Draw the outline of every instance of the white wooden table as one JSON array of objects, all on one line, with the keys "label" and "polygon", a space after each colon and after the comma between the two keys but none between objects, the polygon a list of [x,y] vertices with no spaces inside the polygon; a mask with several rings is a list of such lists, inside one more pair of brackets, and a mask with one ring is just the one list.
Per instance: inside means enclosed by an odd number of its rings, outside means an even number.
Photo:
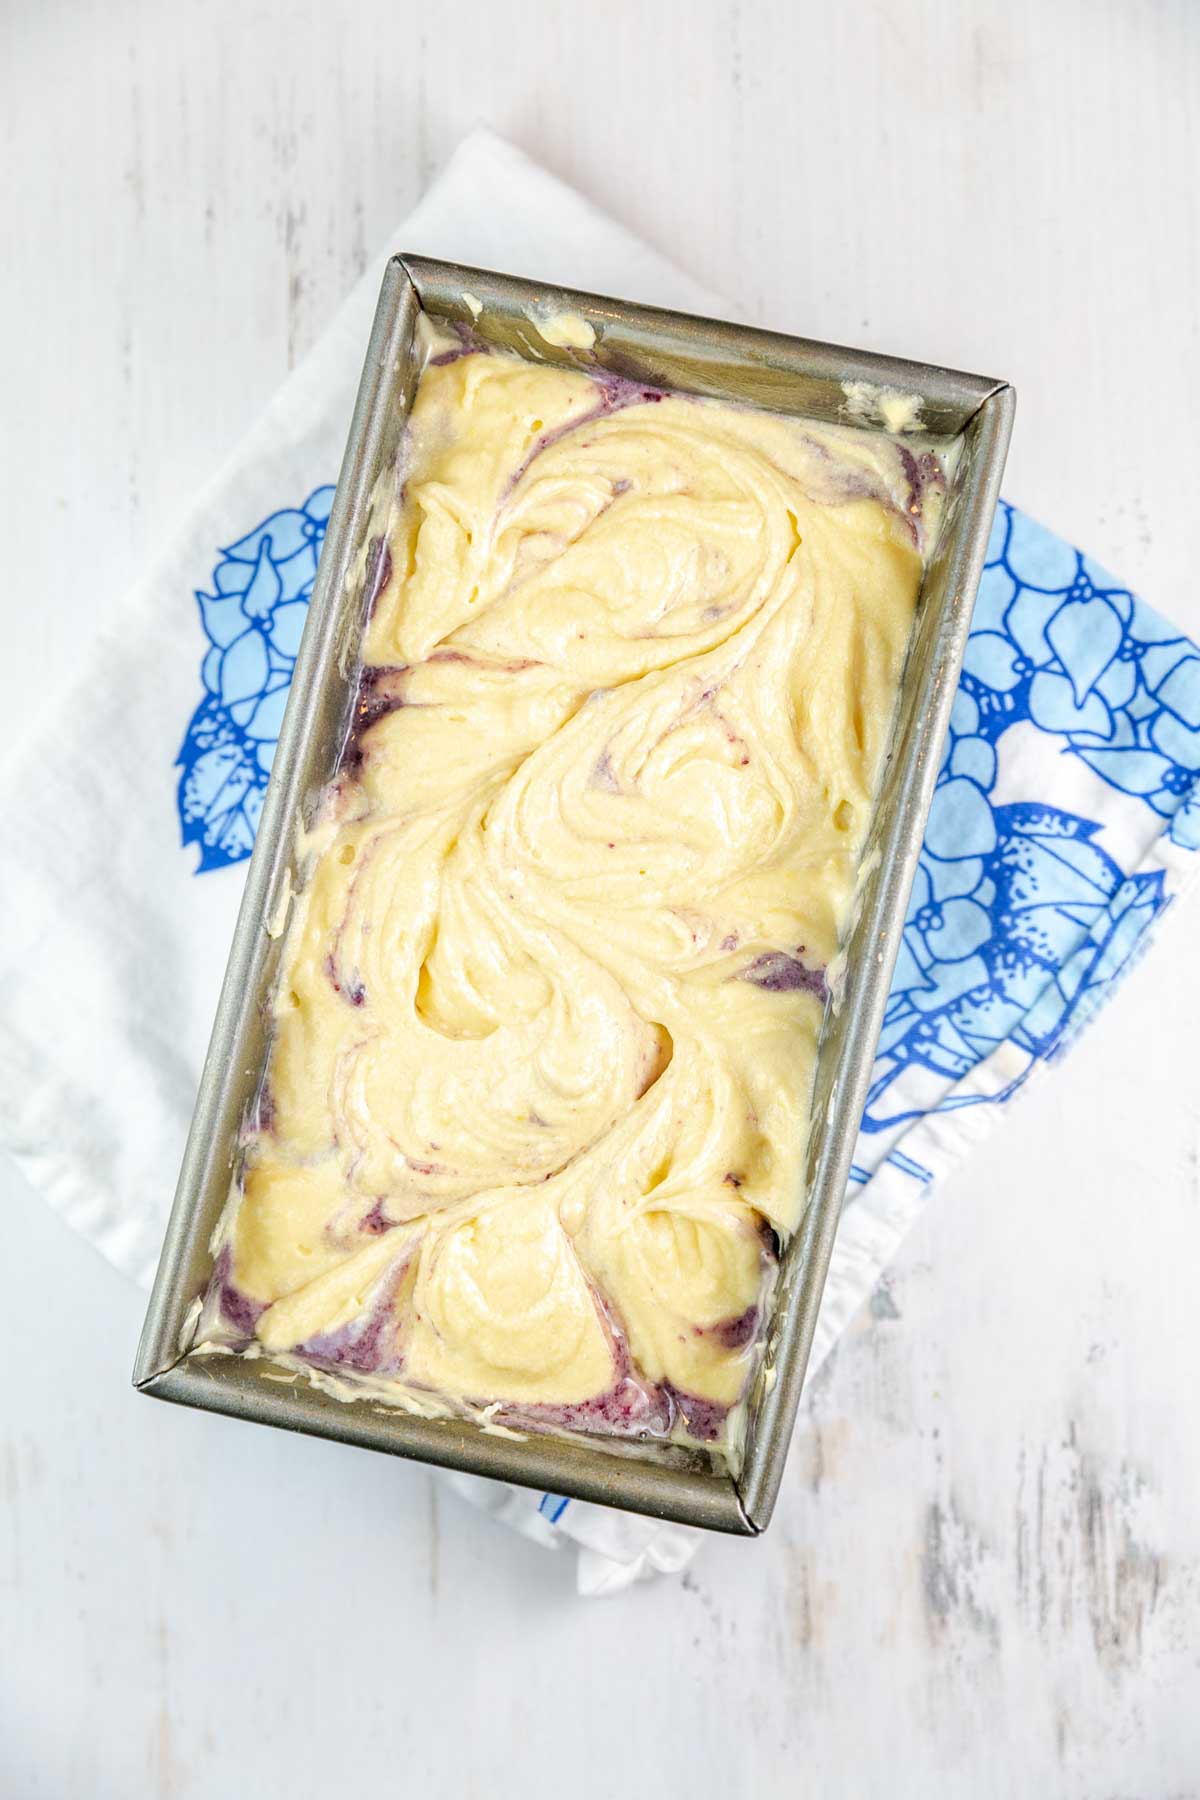
[{"label": "white wooden table", "polygon": [[[0,1795],[74,1800],[324,1794],[541,1795],[1194,1796],[1200,1793],[1200,1462],[1195,1276],[1200,1263],[1199,908],[1195,899],[1071,1063],[1033,1093],[928,1214],[811,1394],[774,1529],[758,1546],[713,1540],[687,1578],[591,1606],[574,1599],[569,1564],[514,1538],[391,1460],[145,1404],[127,1386],[144,1301],[1,1166],[7,1251],[0,1323]],[[761,321],[1007,374],[1021,394],[1007,493],[1081,542],[1194,632],[1200,632],[1195,546],[1200,329],[1200,10],[1188,0],[700,4],[307,5],[300,0],[7,1],[0,24],[0,115],[5,173],[3,469],[8,563],[0,613],[0,700],[9,735],[45,712],[88,633],[330,314],[349,283],[467,127],[485,117]]]}]

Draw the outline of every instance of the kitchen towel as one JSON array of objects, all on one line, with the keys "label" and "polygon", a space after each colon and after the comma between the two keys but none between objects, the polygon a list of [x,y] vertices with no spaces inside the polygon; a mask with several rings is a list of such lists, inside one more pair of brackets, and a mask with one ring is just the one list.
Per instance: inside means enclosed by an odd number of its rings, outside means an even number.
[{"label": "kitchen towel", "polygon": [[[81,665],[74,694],[7,759],[4,889],[8,927],[0,948],[0,1139],[61,1214],[139,1283],[151,1281],[311,588],[385,257],[400,248],[716,316],[730,309],[508,144],[483,129],[469,137],[197,504],[164,556],[104,625]],[[1087,557],[1005,503],[1000,504],[815,1342],[812,1370],[867,1295],[932,1187],[971,1149],[1030,1075],[1052,1061],[1100,1008],[1200,858],[1200,651]],[[580,1588],[597,1593],[687,1560],[694,1535],[581,1504],[453,1477],[454,1485],[545,1544],[578,1544]]]}]

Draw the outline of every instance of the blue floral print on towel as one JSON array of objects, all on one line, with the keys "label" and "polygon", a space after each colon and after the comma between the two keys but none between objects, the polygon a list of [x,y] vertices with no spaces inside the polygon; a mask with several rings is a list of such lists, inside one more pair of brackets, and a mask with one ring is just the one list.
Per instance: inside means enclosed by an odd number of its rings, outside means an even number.
[{"label": "blue floral print on towel", "polygon": [[190,722],[179,757],[178,801],[184,845],[200,845],[199,873],[229,865],[250,855],[335,489],[328,485],[317,488],[300,507],[275,511],[246,536],[222,551],[208,590],[195,595],[209,646],[200,669],[205,693]]},{"label": "blue floral print on towel", "polygon": [[[925,1113],[1006,1098],[1034,1066],[1061,1046],[1124,968],[1168,899],[1163,871],[1126,872],[1101,840],[1109,814],[1118,803],[1150,807],[1173,843],[1188,850],[1200,847],[1200,651],[1082,554],[1002,501],[997,511],[947,743],[910,904],[863,1125],[864,1133],[891,1132]],[[1116,793],[1097,819],[1057,804],[1061,757],[1075,758]],[[1023,1055],[1003,1093],[945,1092],[1007,1040]]]}]

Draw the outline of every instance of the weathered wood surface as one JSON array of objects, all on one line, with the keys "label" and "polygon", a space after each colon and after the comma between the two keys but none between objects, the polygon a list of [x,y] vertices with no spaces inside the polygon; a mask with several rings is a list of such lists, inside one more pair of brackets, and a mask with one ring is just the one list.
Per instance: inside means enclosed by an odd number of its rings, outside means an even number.
[{"label": "weathered wood surface", "polygon": [[[712,1542],[685,1580],[591,1607],[573,1599],[567,1563],[511,1538],[412,1471],[367,1455],[147,1406],[126,1385],[143,1302],[5,1168],[4,1404],[0,1414],[0,1794],[58,1800],[285,1793],[561,1794],[1147,1797],[1200,1795],[1200,1433],[1195,1393],[1200,1215],[1199,962],[1195,897],[1089,1041],[1027,1101],[932,1207],[812,1391],[775,1528],[760,1546]],[[285,0],[9,4],[0,23],[6,250],[0,275],[7,356],[1,474],[8,521],[0,692],[10,738],[55,704],[64,669],[465,129],[484,116],[765,323],[995,370],[1017,382],[1021,413],[1006,489],[1200,633],[1195,551],[1200,325],[1200,12],[1190,3],[791,4],[420,7],[401,0],[320,9]]]}]

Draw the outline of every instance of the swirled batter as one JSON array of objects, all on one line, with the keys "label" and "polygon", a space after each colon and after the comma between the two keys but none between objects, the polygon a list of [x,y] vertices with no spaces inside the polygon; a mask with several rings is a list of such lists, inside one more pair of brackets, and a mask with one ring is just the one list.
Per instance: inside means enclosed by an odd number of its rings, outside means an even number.
[{"label": "swirled batter", "polygon": [[226,1219],[209,1310],[217,1335],[395,1388],[525,1423],[690,1437],[728,1448],[728,1421],[754,1372],[777,1249],[801,1218],[809,1101],[828,967],[845,924],[919,590],[924,533],[945,489],[941,463],[879,433],[831,428],[473,350],[429,363],[413,406],[401,492],[385,545],[376,547],[355,729],[311,834],[312,870],[296,904],[278,987],[266,1103]]}]

